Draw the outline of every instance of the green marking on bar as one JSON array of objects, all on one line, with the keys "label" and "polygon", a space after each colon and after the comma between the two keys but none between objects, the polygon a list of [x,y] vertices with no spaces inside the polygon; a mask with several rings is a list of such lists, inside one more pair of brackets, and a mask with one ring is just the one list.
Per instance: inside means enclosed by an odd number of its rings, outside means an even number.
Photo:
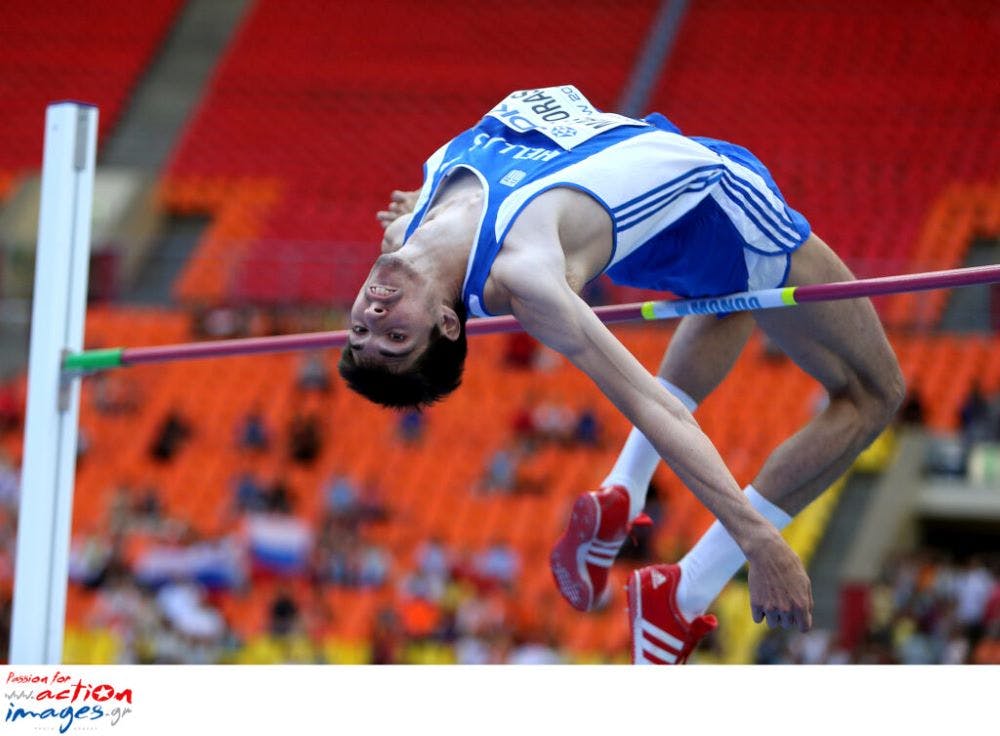
[{"label": "green marking on bar", "polygon": [[640,312],[644,320],[656,320],[655,309],[655,302],[651,301],[648,301],[641,304]]},{"label": "green marking on bar", "polygon": [[112,348],[87,351],[65,356],[63,363],[63,370],[92,371],[118,367],[122,366],[123,348]]},{"label": "green marking on bar", "polygon": [[793,287],[786,287],[781,290],[781,298],[783,303],[787,305],[796,305],[797,303],[795,297],[795,291],[797,287],[791,286]]}]

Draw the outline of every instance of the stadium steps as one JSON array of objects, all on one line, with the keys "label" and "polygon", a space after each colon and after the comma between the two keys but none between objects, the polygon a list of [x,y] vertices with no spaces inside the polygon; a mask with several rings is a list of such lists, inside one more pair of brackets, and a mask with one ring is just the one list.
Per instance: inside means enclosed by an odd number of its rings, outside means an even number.
[{"label": "stadium steps", "polygon": [[220,56],[241,19],[250,0],[188,0],[182,4],[162,45],[138,82],[118,125],[104,146],[101,164],[159,171],[176,144],[178,136],[202,95],[203,89]]}]

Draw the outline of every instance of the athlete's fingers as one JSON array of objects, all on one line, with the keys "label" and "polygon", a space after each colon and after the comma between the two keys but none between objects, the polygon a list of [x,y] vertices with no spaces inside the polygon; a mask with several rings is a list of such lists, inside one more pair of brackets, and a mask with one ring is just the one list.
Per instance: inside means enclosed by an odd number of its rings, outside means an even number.
[{"label": "athlete's fingers", "polygon": [[812,625],[812,607],[811,609],[800,611],[798,617],[799,625],[799,629],[801,632],[805,632],[811,629]]},{"label": "athlete's fingers", "polygon": [[763,620],[764,616],[764,611],[763,607],[756,605],[751,606],[752,618],[755,623],[759,623]]},{"label": "athlete's fingers", "polygon": [[779,625],[780,621],[780,615],[778,611],[774,609],[770,609],[765,612],[765,614],[767,621],[768,627],[772,629]]}]

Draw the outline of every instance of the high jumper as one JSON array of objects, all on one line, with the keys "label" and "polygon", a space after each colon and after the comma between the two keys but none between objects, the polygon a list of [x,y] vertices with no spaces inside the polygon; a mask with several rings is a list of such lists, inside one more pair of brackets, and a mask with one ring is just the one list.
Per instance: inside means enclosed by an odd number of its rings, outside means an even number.
[{"label": "high jumper", "polygon": [[[554,579],[563,596],[578,610],[593,610],[605,595],[608,569],[643,506],[649,478],[661,457],[718,520],[677,565],[651,565],[632,573],[627,586],[633,662],[679,664],[717,623],[704,612],[728,579],[748,561],[752,618],[774,627],[808,629],[812,622],[812,589],[803,565],[779,534],[792,517],[835,481],[893,418],[905,394],[901,371],[871,303],[865,299],[728,315],[694,314],[683,318],[654,377],[630,354],[578,295],[587,283],[604,273],[617,283],[695,298],[786,286],[803,286],[854,279],[845,265],[785,201],[765,166],[746,149],[717,139],[686,137],[659,113],[639,120],[597,110],[574,86],[514,91],[472,127],[443,145],[425,162],[423,187],[416,193],[397,192],[379,218],[385,227],[382,251],[354,301],[340,372],[350,386],[372,400],[393,407],[428,405],[458,387],[466,352],[466,317],[512,314],[529,333],[585,371],[635,427],[601,489],[580,495],[550,558]],[[727,374],[756,326],[828,392],[827,406],[772,453],[751,484],[742,491],[691,413]]]}]

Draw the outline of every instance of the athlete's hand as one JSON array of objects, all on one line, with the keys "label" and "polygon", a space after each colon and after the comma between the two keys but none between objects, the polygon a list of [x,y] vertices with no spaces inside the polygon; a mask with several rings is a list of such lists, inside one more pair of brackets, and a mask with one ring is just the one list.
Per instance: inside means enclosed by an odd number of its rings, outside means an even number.
[{"label": "athlete's hand", "polygon": [[766,619],[769,628],[779,627],[786,629],[798,628],[802,632],[809,630],[812,624],[813,601],[810,581],[800,560],[776,531],[773,538],[760,545],[749,559],[749,586],[752,617],[757,624]]},{"label": "athlete's hand", "polygon": [[377,212],[376,217],[384,229],[402,215],[412,212],[419,194],[419,190],[408,192],[397,190],[392,192],[387,209]]}]

